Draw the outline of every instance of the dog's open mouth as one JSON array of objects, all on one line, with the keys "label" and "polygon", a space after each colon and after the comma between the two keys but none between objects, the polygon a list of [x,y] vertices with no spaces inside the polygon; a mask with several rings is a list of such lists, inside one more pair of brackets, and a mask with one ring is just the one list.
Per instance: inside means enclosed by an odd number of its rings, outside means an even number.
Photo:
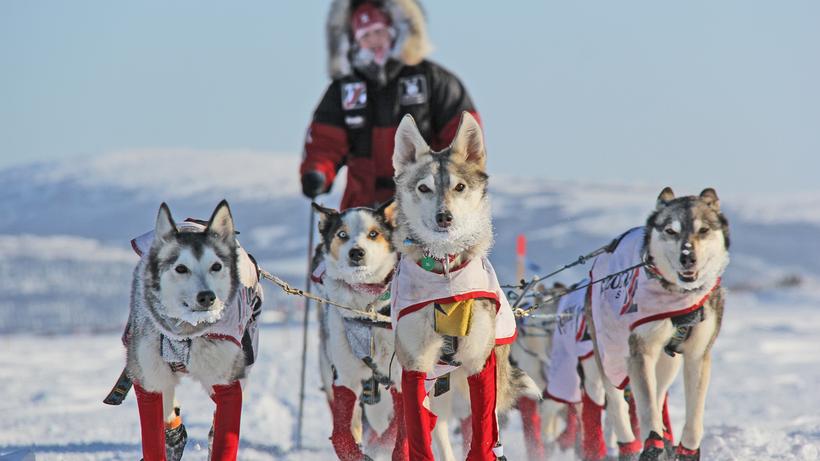
[{"label": "dog's open mouth", "polygon": [[691,283],[696,281],[698,277],[698,272],[696,271],[682,271],[678,272],[678,277],[680,281],[687,283]]},{"label": "dog's open mouth", "polygon": [[215,303],[210,306],[202,306],[195,304],[192,306],[182,300],[182,304],[184,308],[188,309],[192,312],[196,313],[203,312],[208,312],[212,311],[217,310],[218,306]]}]

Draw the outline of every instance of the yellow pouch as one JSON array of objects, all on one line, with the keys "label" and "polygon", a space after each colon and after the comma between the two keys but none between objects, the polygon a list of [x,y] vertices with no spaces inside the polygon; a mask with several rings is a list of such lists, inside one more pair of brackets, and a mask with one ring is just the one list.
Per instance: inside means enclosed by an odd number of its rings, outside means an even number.
[{"label": "yellow pouch", "polygon": [[436,303],[434,306],[434,326],[437,333],[448,336],[466,336],[469,332],[473,307],[475,299],[468,299],[454,303],[442,304]]}]

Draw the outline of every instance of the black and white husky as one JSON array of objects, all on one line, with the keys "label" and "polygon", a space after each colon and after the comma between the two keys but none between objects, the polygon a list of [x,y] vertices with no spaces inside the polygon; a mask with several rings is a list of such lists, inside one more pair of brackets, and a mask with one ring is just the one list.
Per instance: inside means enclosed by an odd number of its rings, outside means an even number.
[{"label": "black and white husky", "polygon": [[185,441],[184,431],[175,402],[175,388],[181,377],[186,375],[198,381],[216,403],[209,460],[235,460],[238,448],[242,398],[241,380],[246,377],[250,365],[254,361],[257,339],[256,318],[261,310],[262,294],[255,263],[236,241],[233,219],[227,202],[221,201],[206,224],[191,222],[175,223],[166,204],[161,204],[154,231],[132,240],[132,245],[142,256],[134,272],[129,321],[124,339],[127,347],[126,373],[135,385],[140,418],[144,460],[180,459]]},{"label": "black and white husky", "polygon": [[510,344],[516,336],[514,317],[486,254],[493,241],[490,208],[487,192],[486,156],[481,128],[473,117],[465,112],[452,144],[441,152],[431,152],[411,116],[405,116],[397,130],[393,161],[396,181],[397,227],[393,239],[401,255],[391,287],[392,303],[391,313],[396,335],[396,355],[402,367],[402,391],[411,460],[432,460],[431,433],[437,417],[423,404],[434,383],[449,373],[467,375],[472,422],[472,438],[468,459],[495,460],[501,450],[494,449],[499,442],[496,410],[508,409],[523,392],[540,399],[540,393],[532,379],[509,363]]},{"label": "black and white husky", "polygon": [[[589,312],[596,354],[607,382],[608,401],[618,401],[618,392],[629,382],[636,404],[641,433],[645,438],[641,461],[669,459],[663,440],[664,426],[661,409],[668,389],[683,363],[686,415],[685,423],[674,459],[687,461],[700,459],[704,406],[710,375],[710,351],[720,329],[725,294],[719,281],[729,261],[729,235],[728,222],[721,212],[717,193],[711,188],[703,190],[700,195],[676,198],[670,188],[665,188],[658,197],[656,209],[649,217],[645,226],[634,229],[622,235],[613,251],[597,257],[591,272],[592,279],[597,279],[623,270],[643,261],[648,262],[646,267],[626,272],[592,288]],[[623,404],[609,410],[618,416],[615,426],[621,442],[631,442],[620,438],[634,438]]]},{"label": "black and white husky", "polygon": [[[367,459],[358,443],[364,441],[365,451],[374,456],[380,449],[393,448],[403,453],[405,441],[399,428],[403,423],[400,394],[396,386],[382,396],[380,388],[390,383],[389,376],[397,380],[401,372],[398,362],[391,363],[394,347],[393,333],[389,323],[390,298],[389,285],[398,255],[392,242],[392,207],[386,204],[377,209],[359,207],[340,212],[314,204],[314,209],[318,211],[321,240],[315,256],[313,278],[322,294],[331,301],[365,312],[382,314],[387,324],[334,306],[320,307],[320,371],[333,417],[333,429],[331,440],[337,455],[342,461]],[[363,412],[373,433],[372,441],[362,440],[360,401],[364,403]]]}]

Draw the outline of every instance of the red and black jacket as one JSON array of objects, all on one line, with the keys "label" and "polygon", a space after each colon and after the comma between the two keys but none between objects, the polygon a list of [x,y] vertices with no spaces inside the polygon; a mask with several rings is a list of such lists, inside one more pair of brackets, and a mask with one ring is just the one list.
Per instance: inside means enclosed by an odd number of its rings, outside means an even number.
[{"label": "red and black jacket", "polygon": [[334,80],[325,93],[314,114],[305,142],[305,156],[301,165],[300,175],[310,171],[318,171],[324,174],[328,190],[343,165],[348,167],[347,186],[340,205],[341,210],[358,206],[373,206],[392,197],[395,192],[392,161],[395,133],[403,115],[412,114],[421,133],[433,150],[440,150],[448,146],[454,136],[463,111],[467,111],[480,120],[466,89],[456,76],[437,64],[425,60],[414,66],[404,66],[382,87],[356,73]]}]

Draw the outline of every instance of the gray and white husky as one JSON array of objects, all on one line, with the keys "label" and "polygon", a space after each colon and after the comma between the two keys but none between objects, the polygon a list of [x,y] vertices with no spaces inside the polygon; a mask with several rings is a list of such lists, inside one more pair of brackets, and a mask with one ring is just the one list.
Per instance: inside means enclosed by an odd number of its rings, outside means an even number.
[{"label": "gray and white husky", "polygon": [[[487,194],[488,175],[485,170],[486,156],[481,128],[472,116],[465,111],[452,144],[441,152],[433,152],[424,140],[411,116],[405,116],[397,129],[393,161],[396,181],[397,227],[393,239],[402,255],[392,287],[394,327],[396,331],[396,355],[403,369],[402,386],[411,460],[432,459],[430,432],[436,420],[423,405],[427,394],[428,373],[443,365],[458,368],[452,373],[455,382],[468,377],[473,432],[469,459],[495,459],[493,448],[498,442],[496,412],[510,408],[520,395],[527,393],[538,400],[540,391],[525,373],[509,364],[509,354],[514,332],[507,338],[497,339],[497,318],[502,312],[510,320],[512,312],[503,296],[477,297],[472,302],[466,335],[456,337],[440,334],[437,330],[435,311],[443,308],[439,302],[423,303],[431,297],[421,293],[427,287],[418,285],[406,294],[405,304],[418,296],[416,305],[403,310],[398,309],[406,277],[416,274],[439,274],[442,280],[456,280],[459,272],[476,268],[488,272],[487,280],[498,282],[486,255],[493,242],[490,206]],[[454,302],[462,297],[447,300]]]},{"label": "gray and white husky", "polygon": [[[674,459],[688,461],[700,459],[704,406],[711,368],[711,349],[720,329],[724,303],[724,291],[720,284],[720,278],[729,262],[729,224],[721,212],[715,189],[707,188],[698,196],[676,197],[668,186],[659,194],[655,211],[649,217],[645,226],[625,233],[613,254],[600,255],[593,265],[593,277],[639,261],[647,262],[647,267],[612,278],[593,289],[587,316],[593,335],[596,357],[605,377],[609,400],[617,399],[617,391],[625,386],[627,377],[635,398],[641,434],[646,438],[640,460],[663,460],[670,456],[660,435],[664,432],[661,410],[668,389],[683,364],[686,413],[685,424]],[[630,442],[620,439],[633,437],[625,405],[617,405],[607,410],[615,414],[619,442]],[[623,246],[625,257],[618,256]]]},{"label": "gray and white husky", "polygon": [[256,265],[236,240],[233,219],[227,202],[222,200],[205,226],[194,222],[175,223],[166,204],[160,206],[154,232],[136,239],[134,246],[138,252],[145,250],[134,272],[129,322],[125,337],[127,350],[126,373],[135,385],[141,424],[144,460],[148,461],[181,458],[185,438],[179,441],[178,432],[184,430],[175,405],[175,388],[182,376],[186,375],[198,381],[217,404],[212,431],[210,460],[235,460],[238,447],[242,397],[240,380],[246,377],[249,366],[253,362],[257,336],[255,320],[261,307],[262,297]]},{"label": "gray and white husky", "polygon": [[375,432],[372,443],[364,443],[366,452],[374,456],[379,452],[395,446],[402,450],[403,440],[398,440],[398,425],[403,425],[399,388],[395,387],[383,395],[380,389],[389,384],[391,378],[398,380],[401,371],[398,362],[391,363],[394,347],[394,336],[389,324],[390,295],[389,284],[397,258],[396,250],[392,242],[392,207],[388,203],[377,209],[353,208],[340,212],[314,204],[314,208],[319,214],[319,230],[321,238],[314,260],[313,280],[325,297],[331,301],[365,312],[380,313],[388,323],[381,323],[335,306],[320,307],[320,372],[333,417],[332,443],[338,457],[343,460],[364,460],[363,451],[358,445],[361,440],[361,407],[371,429]]}]

